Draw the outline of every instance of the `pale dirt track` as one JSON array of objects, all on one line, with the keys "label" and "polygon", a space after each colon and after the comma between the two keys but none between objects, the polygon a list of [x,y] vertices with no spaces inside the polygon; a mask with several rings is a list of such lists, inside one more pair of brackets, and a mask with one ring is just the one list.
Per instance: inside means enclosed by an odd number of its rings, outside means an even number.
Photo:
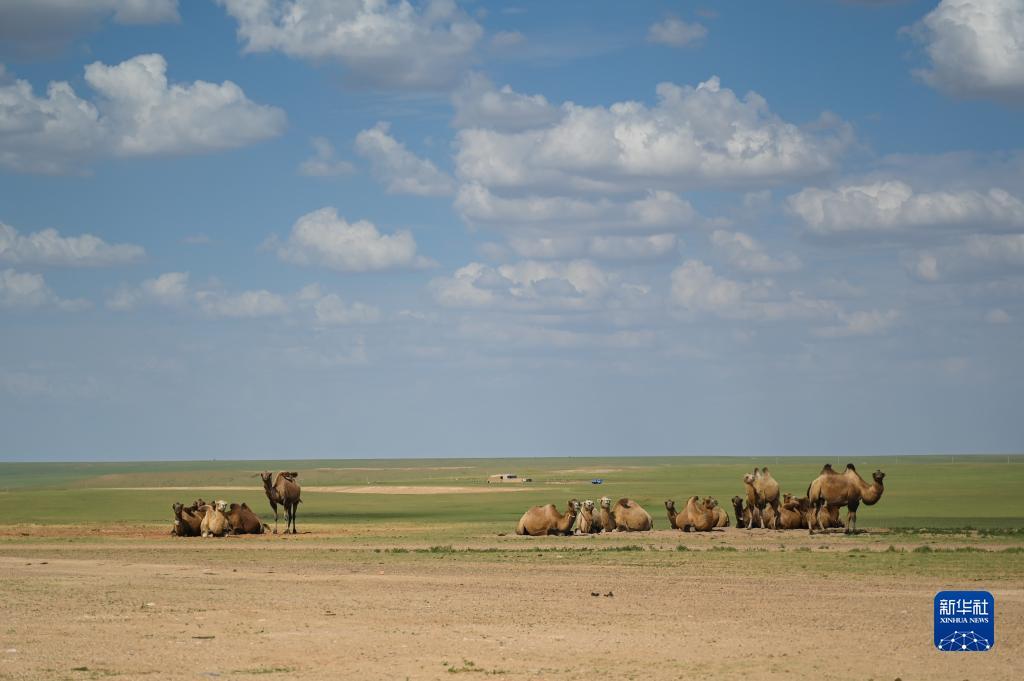
[{"label": "pale dirt track", "polygon": [[[1019,679],[1024,627],[1024,585],[1015,579],[978,584],[994,592],[998,606],[997,648],[986,654],[940,654],[930,647],[932,597],[941,588],[969,586],[934,577],[834,574],[760,574],[743,567],[741,552],[733,568],[701,564],[700,553],[688,552],[686,569],[671,564],[673,554],[541,554],[497,560],[485,554],[378,554],[365,547],[351,548],[323,536],[249,537],[233,540],[172,540],[154,532],[136,543],[117,537],[73,545],[56,536],[0,546],[0,679],[158,678],[451,679],[456,675],[518,679],[851,679],[883,681]],[[505,537],[490,540],[497,547],[549,546],[554,540]],[[714,542],[758,543],[758,537],[732,529]],[[650,537],[671,546],[681,535],[659,530]],[[565,539],[598,547],[599,539]],[[763,543],[779,545],[778,535],[765,535]],[[712,540],[692,540],[698,552]]]}]

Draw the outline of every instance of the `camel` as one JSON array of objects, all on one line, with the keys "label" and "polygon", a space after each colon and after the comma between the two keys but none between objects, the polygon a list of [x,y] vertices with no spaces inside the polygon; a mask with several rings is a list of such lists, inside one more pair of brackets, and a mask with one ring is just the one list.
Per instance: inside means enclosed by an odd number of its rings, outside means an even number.
[{"label": "camel", "polygon": [[709,498],[699,503],[699,497],[695,495],[689,498],[684,511],[675,517],[676,527],[684,531],[710,531],[715,527],[716,517]]},{"label": "camel", "polygon": [[292,534],[297,534],[295,523],[297,507],[301,500],[301,487],[295,480],[298,476],[298,472],[279,472],[271,485],[271,472],[265,471],[260,474],[264,484],[265,493],[275,514],[275,525],[274,534],[278,534],[278,504],[283,505],[286,515],[286,534],[290,526]]},{"label": "camel", "polygon": [[616,528],[616,524],[614,516],[611,509],[611,499],[606,496],[599,500],[600,511],[599,514],[599,521],[604,532],[613,532]]},{"label": "camel", "polygon": [[207,504],[198,509],[204,514],[201,524],[201,537],[220,537],[231,530],[230,523],[225,513],[228,509],[227,501],[217,500],[212,505]]},{"label": "camel", "polygon": [[233,534],[262,534],[268,529],[266,525],[262,523],[259,517],[244,503],[240,505],[236,503],[231,503],[226,514],[230,523]]},{"label": "camel", "polygon": [[678,513],[675,507],[674,500],[666,500],[664,504],[666,508],[668,518],[671,529],[682,529],[677,526]]},{"label": "camel", "polygon": [[770,473],[767,468],[761,469],[755,467],[753,474],[746,474],[743,479],[746,489],[747,504],[751,507],[752,521],[746,528],[751,529],[755,526],[768,527],[765,517],[765,508],[770,506],[772,510],[768,515],[768,522],[774,528],[777,523],[779,512],[779,486]]},{"label": "camel", "polygon": [[567,511],[563,514],[559,513],[557,507],[553,504],[532,507],[525,512],[518,523],[516,530],[517,535],[541,536],[548,535],[571,535],[577,515],[580,511],[581,505],[577,499],[570,499],[567,503]]},{"label": "camel", "polygon": [[783,498],[783,502],[780,508],[779,525],[779,529],[804,529],[808,527],[807,520],[810,503],[809,499],[806,497],[797,498],[789,494],[785,494]]},{"label": "camel", "polygon": [[621,498],[612,510],[615,521],[615,531],[649,531],[653,529],[653,521],[649,513],[633,499]]},{"label": "camel", "polygon": [[577,529],[577,533],[582,534],[588,534],[600,532],[600,525],[594,518],[595,501],[587,499],[582,503],[578,518]]},{"label": "camel", "polygon": [[820,515],[824,515],[823,524],[828,528],[845,528],[845,524],[840,517],[839,507],[830,507],[826,505],[821,508]]},{"label": "camel", "polygon": [[837,473],[826,463],[819,475],[809,486],[807,495],[813,507],[813,511],[808,514],[809,533],[813,534],[816,525],[820,531],[826,531],[821,519],[823,506],[828,509],[826,516],[830,521],[833,507],[837,515],[840,507],[846,506],[848,510],[845,533],[852,534],[856,532],[856,515],[860,504],[873,505],[879,501],[884,491],[883,482],[885,475],[880,469],[872,473],[873,483],[869,485],[856,471],[854,465],[850,462],[842,474]]},{"label": "camel", "polygon": [[726,510],[720,506],[718,500],[713,497],[709,497],[713,507],[715,515],[715,527],[730,527],[730,519]]},{"label": "camel", "polygon": [[200,536],[202,517],[198,512],[193,509],[187,509],[179,501],[171,505],[175,518],[171,533],[172,535],[184,537],[191,536]]},{"label": "camel", "polygon": [[731,499],[733,506],[736,519],[736,527],[741,529],[749,526],[750,520],[750,514],[748,510],[744,509],[742,497],[735,496]]}]

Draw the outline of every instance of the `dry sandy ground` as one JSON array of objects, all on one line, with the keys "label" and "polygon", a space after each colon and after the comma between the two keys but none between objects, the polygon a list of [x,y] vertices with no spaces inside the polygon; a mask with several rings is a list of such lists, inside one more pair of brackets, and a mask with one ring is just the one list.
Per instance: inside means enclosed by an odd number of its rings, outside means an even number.
[{"label": "dry sandy ground", "polygon": [[[941,654],[931,647],[931,608],[935,591],[953,586],[938,577],[849,575],[762,574],[704,566],[690,551],[688,567],[648,563],[633,553],[603,554],[599,565],[580,554],[550,554],[498,560],[485,554],[378,554],[364,548],[347,548],[324,536],[250,537],[233,540],[174,540],[153,534],[135,544],[116,538],[77,544],[48,539],[2,544],[0,554],[0,679],[160,678],[451,679],[455,675],[517,679],[850,679],[883,681],[1019,679],[1024,629],[1024,585],[1017,580],[982,584],[996,595],[997,647],[985,654]],[[743,542],[756,541],[736,530],[723,536]],[[495,538],[496,546],[531,539]]]}]

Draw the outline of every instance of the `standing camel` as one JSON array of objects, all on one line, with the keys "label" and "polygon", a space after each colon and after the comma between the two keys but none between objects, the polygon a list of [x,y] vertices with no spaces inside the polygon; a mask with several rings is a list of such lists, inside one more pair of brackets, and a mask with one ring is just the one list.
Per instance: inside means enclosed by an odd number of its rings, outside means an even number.
[{"label": "standing camel", "polygon": [[[746,526],[751,530],[756,525],[763,528],[770,527],[776,530],[779,511],[779,486],[766,467],[762,470],[755,468],[753,474],[746,474],[743,479],[746,489],[747,502],[752,514],[751,522]],[[771,511],[766,513],[766,507],[770,507]]]},{"label": "standing camel", "polygon": [[821,512],[823,507],[837,510],[845,505],[848,509],[848,513],[845,533],[850,534],[856,533],[856,515],[861,501],[866,505],[873,505],[879,501],[884,491],[883,482],[885,475],[880,469],[873,473],[873,483],[869,484],[862,479],[851,462],[842,474],[836,473],[829,464],[825,465],[817,478],[812,481],[808,489],[808,498],[813,507],[808,516],[809,531],[812,535],[816,526],[822,531],[826,530],[821,521]]},{"label": "standing camel", "polygon": [[301,486],[294,480],[298,477],[298,472],[279,472],[271,485],[272,472],[265,471],[260,474],[264,484],[265,493],[275,514],[275,526],[274,533],[278,534],[278,504],[283,505],[286,515],[286,534],[290,526],[292,534],[296,534],[295,520],[298,503],[301,503]]}]

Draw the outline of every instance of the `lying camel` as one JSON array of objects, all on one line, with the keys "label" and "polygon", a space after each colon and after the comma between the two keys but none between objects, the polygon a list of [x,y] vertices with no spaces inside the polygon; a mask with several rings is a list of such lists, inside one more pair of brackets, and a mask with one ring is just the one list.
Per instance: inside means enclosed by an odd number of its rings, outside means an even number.
[{"label": "lying camel", "polygon": [[603,532],[613,532],[616,528],[616,522],[611,507],[611,499],[606,496],[599,500],[600,511],[599,514],[599,521]]},{"label": "lying camel", "polygon": [[682,529],[677,526],[678,511],[676,510],[674,500],[669,499],[664,502],[671,530],[672,529]]},{"label": "lying camel", "polygon": [[785,494],[783,498],[783,502],[780,508],[779,525],[779,529],[806,529],[808,526],[807,522],[808,512],[811,506],[809,499],[806,497],[797,498],[789,494]]},{"label": "lying camel", "polygon": [[706,498],[703,502],[699,502],[699,497],[695,495],[689,498],[683,512],[676,516],[675,521],[677,528],[686,531],[711,531],[715,526],[715,514],[710,501]]},{"label": "lying camel", "polygon": [[201,530],[202,516],[190,509],[185,508],[179,501],[171,505],[175,518],[171,533],[172,535],[184,537],[201,535]]},{"label": "lying camel", "polygon": [[559,513],[557,507],[553,504],[532,507],[525,512],[518,523],[516,530],[517,535],[541,536],[548,535],[571,535],[576,518],[581,506],[578,500],[570,499],[567,505],[567,511],[563,514]]},{"label": "lying camel", "polygon": [[740,496],[735,496],[731,499],[733,506],[736,519],[736,527],[741,529],[749,526],[750,520],[750,514],[749,510],[744,509],[743,500]]},{"label": "lying camel", "polygon": [[726,510],[720,506],[716,498],[712,497],[709,497],[713,507],[715,515],[715,527],[730,527],[730,519]]},{"label": "lying camel", "polygon": [[[813,511],[808,517],[809,530],[812,535],[816,526],[823,532],[825,529],[821,519],[823,507],[835,508],[838,515],[838,509],[844,506],[848,507],[848,513],[845,533],[851,534],[856,532],[856,515],[861,501],[866,505],[873,505],[879,501],[884,491],[884,473],[878,469],[872,474],[873,483],[869,485],[856,471],[854,465],[850,462],[842,474],[837,473],[826,463],[820,474],[809,486],[807,495],[813,507]],[[825,518],[831,518],[831,509]]]},{"label": "lying camel", "polygon": [[241,504],[231,503],[229,509],[226,514],[232,530],[232,534],[263,534],[268,528],[254,512],[244,503]]},{"label": "lying camel", "polygon": [[588,534],[600,532],[600,525],[594,518],[595,501],[587,499],[582,504],[580,510],[576,529],[578,534]]},{"label": "lying camel", "polygon": [[217,500],[212,504],[207,504],[198,509],[204,514],[201,524],[201,537],[220,537],[227,533],[231,530],[231,526],[226,514],[228,507],[228,503],[222,500]]},{"label": "lying camel", "polygon": [[621,498],[611,512],[615,519],[615,531],[649,531],[653,529],[653,520],[649,513],[633,499]]},{"label": "lying camel", "polygon": [[[774,527],[778,517],[779,507],[779,486],[770,473],[767,468],[761,469],[755,467],[753,474],[746,474],[743,479],[746,489],[747,504],[751,507],[752,521],[746,528],[750,529],[754,527]],[[764,510],[769,506],[773,509],[766,519]],[[772,524],[767,524],[769,518]]]}]

